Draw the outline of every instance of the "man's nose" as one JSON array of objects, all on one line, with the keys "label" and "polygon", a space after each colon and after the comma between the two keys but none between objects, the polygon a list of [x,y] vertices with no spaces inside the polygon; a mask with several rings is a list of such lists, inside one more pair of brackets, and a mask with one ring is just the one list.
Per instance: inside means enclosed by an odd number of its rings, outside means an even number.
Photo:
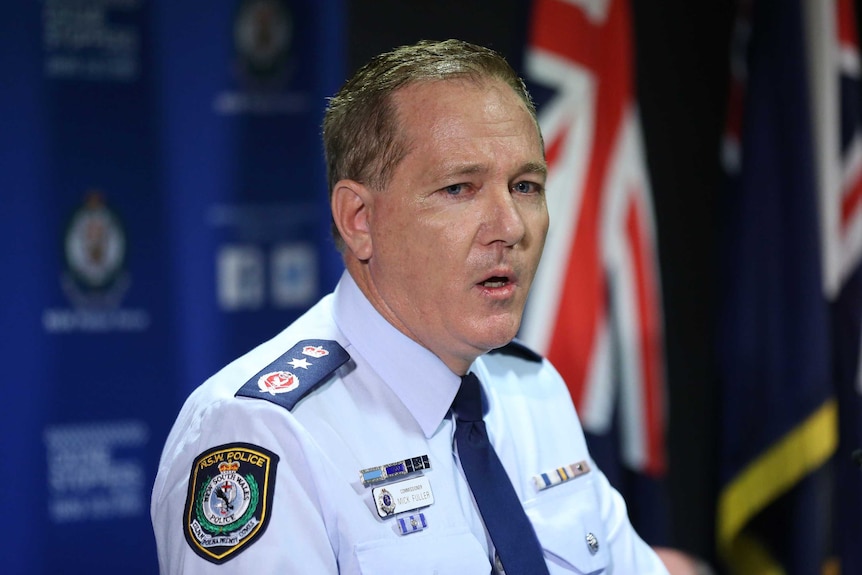
[{"label": "man's nose", "polygon": [[516,245],[522,240],[526,232],[523,216],[511,189],[507,186],[497,186],[487,195],[480,238],[483,243],[489,244],[495,242],[501,242],[508,246]]}]

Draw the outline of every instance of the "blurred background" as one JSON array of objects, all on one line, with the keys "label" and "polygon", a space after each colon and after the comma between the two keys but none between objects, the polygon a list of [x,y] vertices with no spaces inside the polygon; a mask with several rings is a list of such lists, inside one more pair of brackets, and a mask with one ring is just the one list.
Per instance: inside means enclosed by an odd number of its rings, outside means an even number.
[{"label": "blurred background", "polygon": [[0,541],[5,573],[156,573],[157,566],[148,505],[162,444],[185,397],[223,364],[274,335],[334,286],[343,268],[331,241],[319,127],[326,100],[356,68],[381,51],[421,39],[461,38],[497,49],[524,76],[537,102],[551,173],[547,187],[553,227],[521,337],[553,360],[568,381],[597,461],[626,498],[634,524],[650,544],[683,550],[723,573],[862,573],[862,477],[850,454],[862,446],[859,361],[862,323],[862,181],[857,4],[856,0],[648,1],[642,0],[223,0],[203,3],[132,0],[43,0],[13,3],[0,23],[0,308],[3,414],[0,420],[6,488],[2,508],[7,523]]}]

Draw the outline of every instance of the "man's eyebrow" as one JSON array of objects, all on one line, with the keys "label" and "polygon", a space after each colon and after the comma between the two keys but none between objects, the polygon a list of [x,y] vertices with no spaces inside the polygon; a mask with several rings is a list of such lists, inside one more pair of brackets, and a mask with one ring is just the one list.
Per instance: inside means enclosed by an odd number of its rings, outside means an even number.
[{"label": "man's eyebrow", "polygon": [[531,173],[539,175],[543,177],[547,177],[548,171],[547,164],[544,162],[527,162],[526,164],[522,165],[518,173],[523,174]]},{"label": "man's eyebrow", "polygon": [[455,164],[442,166],[438,174],[445,177],[451,177],[481,173],[487,171],[487,168],[481,164],[476,163],[474,164]]},{"label": "man's eyebrow", "polygon": [[[448,166],[444,166],[439,170],[438,175],[444,177],[452,177],[488,172],[488,167],[482,164],[477,163],[475,164],[459,164]],[[520,175],[531,173],[546,177],[548,172],[546,163],[542,162],[527,162],[514,171],[515,174]]]}]

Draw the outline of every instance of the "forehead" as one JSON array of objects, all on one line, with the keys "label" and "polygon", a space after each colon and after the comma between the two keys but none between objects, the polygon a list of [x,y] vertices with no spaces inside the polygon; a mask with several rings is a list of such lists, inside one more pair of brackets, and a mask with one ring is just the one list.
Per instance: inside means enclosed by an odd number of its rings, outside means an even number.
[{"label": "forehead", "polygon": [[392,96],[401,143],[407,148],[407,154],[418,147],[433,146],[443,140],[483,136],[504,136],[510,139],[522,139],[526,145],[542,147],[538,124],[525,103],[512,87],[497,78],[459,78],[417,82],[401,88]]}]

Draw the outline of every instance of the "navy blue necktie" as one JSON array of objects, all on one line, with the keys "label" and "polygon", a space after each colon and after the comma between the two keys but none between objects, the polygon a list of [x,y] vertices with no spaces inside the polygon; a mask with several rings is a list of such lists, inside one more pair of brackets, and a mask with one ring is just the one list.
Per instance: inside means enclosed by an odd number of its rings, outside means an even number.
[{"label": "navy blue necktie", "polygon": [[534,530],[508,477],[497,455],[489,441],[483,417],[481,386],[477,378],[472,372],[462,377],[462,382],[452,406],[456,419],[455,439],[461,464],[488,532],[507,575],[539,575],[548,573],[542,550]]}]

